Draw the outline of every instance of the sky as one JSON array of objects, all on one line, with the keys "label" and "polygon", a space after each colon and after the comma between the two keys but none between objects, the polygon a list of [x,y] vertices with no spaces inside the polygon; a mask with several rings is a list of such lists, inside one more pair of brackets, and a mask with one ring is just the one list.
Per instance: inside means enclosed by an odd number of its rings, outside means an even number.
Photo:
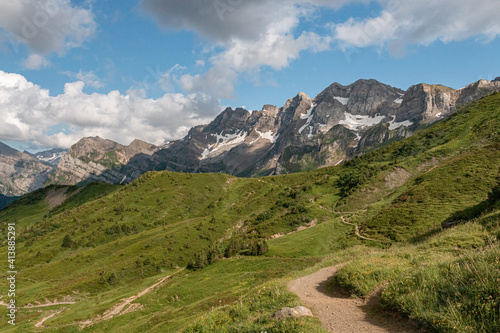
[{"label": "sky", "polygon": [[265,103],[281,106],[300,91],[314,97],[335,81],[347,85],[359,79],[373,79],[405,90],[417,83],[443,84],[457,89],[480,79],[493,80],[500,75],[500,0],[438,0],[308,0],[119,0],[0,0],[0,140],[17,149],[33,152],[54,147],[67,148],[85,136],[99,136],[128,144],[136,138],[159,145],[185,136],[191,127],[209,122],[226,107],[244,107],[250,110],[260,110]]}]

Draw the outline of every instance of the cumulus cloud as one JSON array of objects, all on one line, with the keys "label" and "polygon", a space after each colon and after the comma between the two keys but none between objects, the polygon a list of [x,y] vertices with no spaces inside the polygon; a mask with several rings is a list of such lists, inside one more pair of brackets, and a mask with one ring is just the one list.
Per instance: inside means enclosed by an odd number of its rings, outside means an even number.
[{"label": "cumulus cloud", "polygon": [[35,70],[43,69],[44,68],[51,64],[50,63],[46,58],[40,55],[36,54],[31,54],[28,58],[24,60],[23,65],[26,69]]},{"label": "cumulus cloud", "polygon": [[34,54],[48,54],[52,52],[62,53],[67,50],[79,46],[93,35],[96,29],[96,25],[92,12],[88,9],[73,6],[69,0],[52,0],[42,1],[30,0],[20,1],[0,0],[0,27],[12,35],[15,40],[27,44]]},{"label": "cumulus cloud", "polygon": [[142,0],[142,6],[146,12],[153,16],[164,28],[193,31],[210,40],[218,42],[231,41],[232,39],[251,40],[258,40],[261,34],[266,31],[270,24],[277,21],[294,20],[302,13],[296,9],[313,9],[320,6],[338,9],[346,3],[367,3],[371,0],[284,0],[280,1],[270,0],[193,0],[189,1],[179,0]]},{"label": "cumulus cloud", "polygon": [[144,99],[144,92],[132,90],[123,95],[116,91],[105,94],[87,94],[83,93],[84,82],[78,81],[66,84],[62,94],[52,97],[48,91],[26,80],[23,76],[0,71],[0,136],[0,140],[27,142],[43,147],[68,147],[83,137],[99,135],[126,144],[137,138],[157,144],[162,144],[166,140],[176,139],[186,134],[188,129],[196,125],[210,121],[214,115],[221,110],[218,101],[204,94],[189,94],[189,95],[169,93],[158,99]]},{"label": "cumulus cloud", "polygon": [[[304,31],[296,35],[295,32],[301,21],[317,14],[317,7],[310,2],[298,1],[230,0],[199,0],[191,1],[173,0],[169,1],[146,0],[141,3],[146,11],[156,18],[160,25],[173,29],[191,30],[223,49],[209,58],[211,66],[205,73],[193,75],[189,74],[183,75],[179,81],[183,89],[191,92],[202,91],[218,98],[233,98],[233,84],[241,73],[257,74],[263,65],[278,70],[286,67],[304,51],[309,50],[315,52],[328,49],[332,40],[330,36],[320,36],[314,32]],[[331,6],[338,6],[346,0],[318,1]]]},{"label": "cumulus cloud", "polygon": [[211,67],[202,74],[186,74],[180,78],[181,86],[188,91],[203,91],[224,98],[233,97],[233,82],[243,73],[257,73],[264,66],[279,70],[288,66],[306,50],[317,52],[328,50],[334,42],[343,50],[354,47],[361,48],[374,46],[382,48],[387,47],[392,54],[403,53],[406,45],[418,44],[428,45],[438,40],[445,42],[457,41],[473,37],[488,41],[494,39],[500,32],[500,22],[497,17],[500,10],[500,2],[496,0],[484,0],[480,4],[467,0],[429,0],[415,1],[373,0],[380,4],[381,10],[379,16],[363,19],[351,18],[343,22],[330,22],[333,32],[320,35],[311,31],[297,31],[302,21],[312,19],[325,7],[339,9],[347,4],[360,3],[369,4],[371,0],[286,0],[282,1],[264,0],[142,0],[142,7],[164,27],[170,29],[192,31],[223,49],[209,59]]},{"label": "cumulus cloud", "polygon": [[439,1],[431,0],[412,1],[408,0],[395,1],[391,0],[378,0],[384,10],[378,17],[361,20],[350,19],[346,22],[335,25],[334,30],[334,37],[339,43],[340,47],[344,49],[350,47],[388,46],[389,50],[399,50],[408,44],[429,45],[438,40],[446,43],[474,38],[487,42],[492,40],[500,34],[500,22],[497,17],[500,10],[500,2],[496,0],[484,0],[480,2],[465,0],[443,0]]},{"label": "cumulus cloud", "polygon": [[97,75],[93,73],[93,71],[86,72],[81,70],[77,73],[74,73],[70,71],[66,71],[62,73],[66,75],[71,78],[76,79],[83,82],[86,85],[97,89],[100,88],[104,88],[104,84],[101,80],[101,79],[97,77]]}]

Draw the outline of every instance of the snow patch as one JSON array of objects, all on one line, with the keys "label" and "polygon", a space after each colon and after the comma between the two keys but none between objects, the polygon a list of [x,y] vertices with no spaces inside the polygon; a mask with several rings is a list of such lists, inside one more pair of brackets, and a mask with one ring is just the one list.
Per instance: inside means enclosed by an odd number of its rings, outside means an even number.
[{"label": "snow patch", "polygon": [[366,127],[369,127],[380,123],[386,117],[382,115],[378,115],[372,118],[370,116],[356,115],[351,114],[345,111],[345,120],[342,120],[338,123],[342,125],[347,125],[351,129],[357,131]]},{"label": "snow patch", "polygon": [[52,155],[47,157],[45,157],[41,154],[35,156],[38,160],[43,162],[48,163],[52,162],[62,157],[65,153],[66,152],[61,152],[57,153],[52,153]]},{"label": "snow patch", "polygon": [[[213,134],[211,135],[216,137],[216,145],[220,145],[219,144],[223,145],[228,142],[232,140],[237,139],[241,142],[246,138],[247,134],[245,131],[242,135],[243,130],[241,130],[233,134],[224,134],[226,135],[218,134]],[[235,142],[231,142],[232,144]]]},{"label": "snow patch", "polygon": [[[310,109],[309,109],[305,115],[301,115],[301,119],[307,119],[306,123],[299,129],[298,133],[301,134],[305,128],[306,129],[309,126],[313,118],[313,112],[317,105],[315,104],[313,104]],[[308,134],[311,135],[313,134]],[[312,130],[311,131],[312,133]]]},{"label": "snow patch", "polygon": [[345,104],[346,106],[349,100],[349,98],[338,97],[334,97],[334,99],[338,101],[343,105],[345,106]]},{"label": "snow patch", "polygon": [[232,147],[244,142],[248,134],[242,130],[241,130],[233,134],[224,134],[226,135],[218,134],[210,134],[216,138],[216,144],[210,145],[202,152],[201,157],[202,160],[210,157],[217,156],[217,152],[222,149],[223,151],[228,150]]},{"label": "snow patch", "polygon": [[436,116],[436,118],[440,118],[442,115],[441,111],[440,114],[439,112]]},{"label": "snow patch", "polygon": [[279,136],[279,134],[274,134],[272,133],[274,132],[270,131],[263,133],[256,130],[256,131],[260,136],[261,138],[269,140],[271,143],[275,143]]},{"label": "snow patch", "polygon": [[394,103],[401,104],[402,104],[403,100],[402,98],[397,98],[399,99],[394,100]]},{"label": "snow patch", "polygon": [[394,130],[402,126],[408,127],[412,125],[414,123],[408,120],[401,122],[396,122],[396,116],[392,116],[393,118],[389,123],[389,128],[390,130]]}]

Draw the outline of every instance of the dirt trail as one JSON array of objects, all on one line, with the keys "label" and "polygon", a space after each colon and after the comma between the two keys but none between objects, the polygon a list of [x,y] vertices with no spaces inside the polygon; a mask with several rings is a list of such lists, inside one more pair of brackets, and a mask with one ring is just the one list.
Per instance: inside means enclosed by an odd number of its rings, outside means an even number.
[{"label": "dirt trail", "polygon": [[118,315],[126,313],[131,311],[128,309],[123,312],[122,311],[128,305],[137,299],[148,293],[174,275],[184,270],[184,268],[172,274],[161,279],[161,280],[137,294],[133,296],[120,300],[120,302],[115,305],[101,315],[91,320],[88,320],[80,323],[80,328],[82,329],[88,326],[90,326],[98,322],[103,321],[109,320]]},{"label": "dirt trail", "polygon": [[319,206],[321,209],[326,210],[332,213],[338,214],[342,215],[340,216],[342,223],[343,223],[347,225],[354,226],[355,228],[355,232],[356,236],[362,239],[381,243],[391,243],[387,241],[378,240],[366,237],[362,235],[361,234],[358,225],[353,223],[348,222],[345,217],[344,214],[356,214],[360,212],[366,212],[366,210],[360,210],[356,212],[337,212],[320,205]]},{"label": "dirt trail", "polygon": [[36,323],[35,326],[36,327],[38,328],[43,327],[43,323],[47,320],[59,314],[65,310],[65,308],[61,308],[63,309],[60,309],[47,316],[46,316]]},{"label": "dirt trail", "polygon": [[359,299],[354,299],[342,292],[329,290],[327,283],[342,265],[325,268],[313,274],[298,279],[293,281],[288,284],[288,289],[298,295],[306,307],[310,307],[314,315],[320,319],[324,327],[331,332],[342,333],[354,333],[358,332],[369,333],[392,333],[417,332],[414,328],[407,323],[382,315],[377,309],[378,295],[371,297],[366,301]]},{"label": "dirt trail", "polygon": [[57,302],[44,304],[35,305],[29,304],[23,307],[24,308],[28,308],[26,309],[32,308],[36,308],[49,307],[59,305],[71,305],[76,303],[77,302],[73,302],[67,301],[69,302],[59,302],[55,301]]},{"label": "dirt trail", "polygon": [[383,241],[369,238],[361,235],[360,233],[359,226],[356,224],[351,223],[346,221],[345,217],[341,215],[341,219],[342,223],[356,227],[355,228],[355,235],[362,239],[376,242],[383,243],[388,243],[387,241]]}]

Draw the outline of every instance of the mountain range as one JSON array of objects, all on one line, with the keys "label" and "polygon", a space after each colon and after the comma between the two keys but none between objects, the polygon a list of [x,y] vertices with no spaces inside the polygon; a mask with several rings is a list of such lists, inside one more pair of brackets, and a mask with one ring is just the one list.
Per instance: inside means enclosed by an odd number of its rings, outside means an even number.
[{"label": "mountain range", "polygon": [[9,197],[22,195],[48,184],[60,184],[71,185],[99,181],[111,183],[129,183],[147,171],[171,170],[194,173],[219,172],[246,177],[289,173],[336,165],[386,144],[406,138],[431,124],[444,119],[461,106],[487,95],[500,90],[500,77],[492,81],[481,80],[458,90],[440,85],[416,84],[406,91],[372,80],[359,80],[347,87],[335,82],[313,99],[302,92],[291,98],[281,107],[266,105],[259,111],[227,108],[210,123],[192,128],[183,139],[171,142],[161,147],[137,140],[127,146],[99,137],[83,138],[68,150],[56,149],[35,154],[19,152],[0,142],[0,194]]}]

